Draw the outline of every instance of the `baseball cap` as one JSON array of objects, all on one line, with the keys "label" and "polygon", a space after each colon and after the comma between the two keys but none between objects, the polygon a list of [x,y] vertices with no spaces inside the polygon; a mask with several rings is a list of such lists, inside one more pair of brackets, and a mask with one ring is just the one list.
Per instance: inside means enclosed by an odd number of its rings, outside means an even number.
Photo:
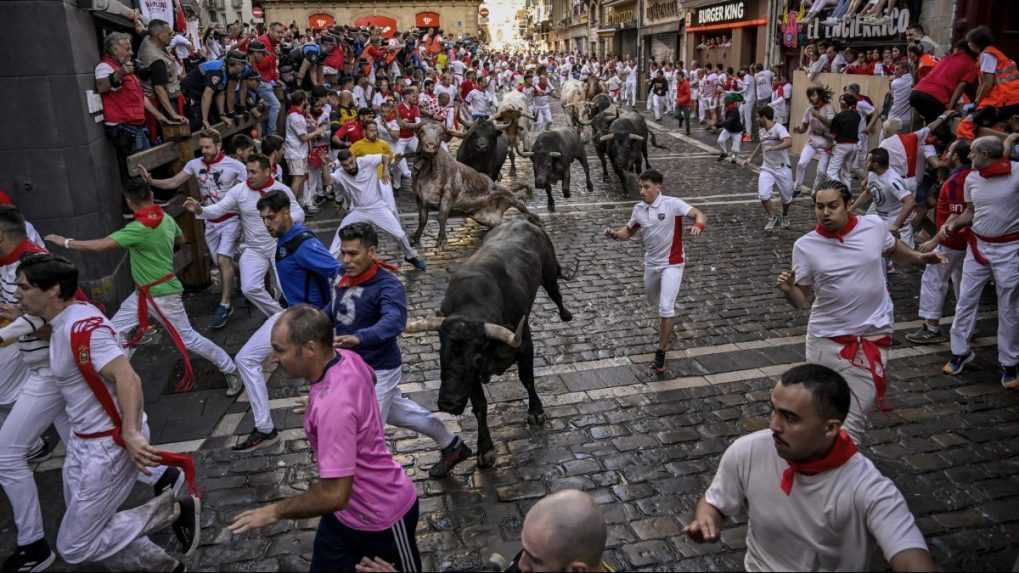
[{"label": "baseball cap", "polygon": [[248,52],[267,52],[265,45],[259,40],[255,40],[250,42],[248,46]]}]

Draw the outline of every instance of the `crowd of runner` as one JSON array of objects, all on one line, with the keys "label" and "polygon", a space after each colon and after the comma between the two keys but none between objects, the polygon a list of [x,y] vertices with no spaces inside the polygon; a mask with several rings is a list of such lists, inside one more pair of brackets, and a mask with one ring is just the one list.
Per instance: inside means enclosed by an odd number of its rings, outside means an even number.
[{"label": "crowd of runner", "polygon": [[[198,46],[175,40],[171,23],[137,18],[135,35],[110,33],[95,75],[107,131],[121,159],[171,138],[171,127],[189,123],[202,149],[179,173],[122,172],[130,223],[105,238],[41,237],[6,196],[0,196],[0,282],[4,317],[1,397],[0,480],[16,518],[18,549],[3,569],[42,571],[56,558],[44,535],[38,492],[29,465],[46,457],[55,445],[43,436],[53,424],[67,448],[63,476],[66,509],[54,548],[67,563],[99,563],[113,570],[180,570],[199,544],[201,521],[196,469],[189,456],[159,451],[150,444],[139,378],[129,360],[153,319],[162,325],[185,361],[178,391],[194,387],[188,351],[208,359],[225,375],[228,396],[247,393],[255,428],[232,448],[240,455],[280,440],[269,410],[267,380],[276,366],[310,383],[304,425],[320,474],[306,493],[239,514],[229,528],[236,535],[288,519],[321,517],[311,570],[418,571],[416,488],[385,444],[384,424],[412,429],[435,440],[441,456],[429,474],[439,480],[472,452],[430,411],[402,395],[399,337],[407,322],[407,295],[394,266],[380,262],[378,228],[399,239],[404,260],[420,273],[428,268],[401,228],[395,195],[411,187],[418,126],[437,121],[451,130],[493,114],[504,92],[523,92],[539,132],[552,122],[549,102],[570,79],[586,82],[588,98],[604,92],[621,108],[638,106],[638,69],[633,59],[494,51],[470,38],[452,40],[438,30],[396,32],[342,27],[304,31],[275,22],[264,28],[209,29]],[[893,311],[887,285],[894,264],[925,266],[919,297],[923,327],[907,337],[916,344],[939,342],[947,290],[956,290],[947,374],[959,375],[975,355],[970,347],[982,288],[993,279],[998,299],[998,358],[1004,388],[1019,389],[1019,163],[1014,162],[1019,121],[1019,72],[985,28],[974,29],[947,55],[914,26],[906,51],[862,54],[825,43],[805,49],[803,69],[814,83],[805,89],[810,104],[802,118],[792,118],[789,74],[757,64],[735,70],[720,63],[651,63],[645,110],[661,123],[671,114],[689,135],[693,121],[719,134],[720,158],[746,166],[762,152],[758,189],[769,231],[792,226],[787,212],[801,188],[811,194],[818,225],[794,243],[791,269],[776,284],[793,306],[809,310],[805,364],[786,371],[772,393],[771,428],[738,439],[727,451],[686,532],[695,541],[717,541],[724,519],[748,513],[747,569],[865,569],[871,550],[878,546],[894,570],[930,570],[934,562],[901,493],[858,449],[871,410],[884,407]],[[709,216],[679,198],[665,195],[663,174],[650,169],[640,175],[640,200],[626,226],[606,229],[607,237],[622,241],[641,233],[646,255],[644,281],[650,303],[662,320],[654,367],[663,372],[685,263],[683,220],[693,220],[688,237],[704,233]],[[162,209],[166,197],[194,178],[201,198],[187,198],[183,206],[205,222],[205,238],[223,289],[210,329],[225,328],[233,312],[234,281],[265,320],[234,358],[191,326],[172,264],[181,229]],[[606,524],[590,495],[569,490],[547,497],[526,514],[516,566],[521,570],[605,570]],[[127,250],[136,289],[109,319],[79,288],[78,268],[56,252]],[[893,75],[887,101],[874,102],[855,84],[833,95],[820,74],[825,71]],[[336,202],[346,213],[328,247],[303,223],[323,206]],[[134,509],[119,511],[138,480],[153,486],[154,499]],[[174,557],[146,536],[171,526],[184,556]],[[249,112],[257,121],[226,142],[215,126],[244,122]],[[790,128],[808,136],[796,166],[792,164]],[[817,158],[817,177],[804,188],[807,167]],[[750,156],[740,156],[741,142],[756,143]],[[783,207],[776,213],[771,200],[776,187]],[[870,148],[868,135],[878,132],[880,145]]]}]

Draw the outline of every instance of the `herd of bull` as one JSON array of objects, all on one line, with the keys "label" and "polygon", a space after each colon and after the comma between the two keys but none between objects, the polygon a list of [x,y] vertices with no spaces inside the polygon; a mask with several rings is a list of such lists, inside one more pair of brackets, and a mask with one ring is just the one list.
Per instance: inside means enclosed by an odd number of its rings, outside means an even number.
[{"label": "herd of bull", "polygon": [[[575,160],[583,166],[588,193],[593,190],[585,144],[593,142],[605,181],[609,181],[608,160],[625,194],[635,192],[636,176],[648,163],[648,143],[659,147],[641,114],[620,110],[605,93],[587,99],[583,82],[570,80],[560,89],[560,99],[572,126],[544,130],[529,142],[531,116],[524,95],[517,91],[506,92],[492,118],[462,121],[466,131],[452,130],[439,123],[426,121],[417,128],[418,146],[412,182],[419,218],[411,243],[419,243],[431,209],[438,210],[438,248],[446,246],[446,222],[453,211],[491,228],[478,250],[453,272],[438,316],[409,322],[406,334],[437,331],[440,339],[441,384],[437,402],[438,410],[460,416],[469,400],[478,425],[477,467],[491,467],[495,461],[495,451],[487,424],[487,403],[483,385],[515,364],[528,396],[528,424],[542,425],[546,417],[534,384],[534,350],[528,318],[540,285],[558,308],[560,320],[569,321],[573,315],[565,308],[558,280],[569,280],[577,272],[564,273],[553,244],[538,218],[527,209],[526,199],[536,187],[546,190],[549,212],[556,211],[551,186],[560,182],[563,197],[570,198],[570,168]],[[516,156],[531,159],[535,183],[505,185],[498,182],[507,157],[511,162],[510,176],[516,174]],[[442,144],[453,137],[462,139],[455,160]],[[525,217],[502,220],[511,206]]]}]

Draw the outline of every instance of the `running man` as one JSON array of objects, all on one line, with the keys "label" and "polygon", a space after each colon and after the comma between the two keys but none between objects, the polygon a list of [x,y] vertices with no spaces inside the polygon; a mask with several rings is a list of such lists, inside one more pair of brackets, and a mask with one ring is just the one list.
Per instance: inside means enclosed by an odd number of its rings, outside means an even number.
[{"label": "running man", "polygon": [[[246,179],[246,169],[243,162],[224,154],[220,133],[214,130],[203,130],[198,133],[201,156],[187,162],[180,173],[168,179],[154,179],[143,166],[139,166],[139,175],[152,187],[160,189],[178,189],[193,177],[197,181],[202,205],[209,205],[220,201],[228,190]],[[237,214],[230,212],[218,218],[205,221],[205,240],[219,270],[222,290],[219,303],[209,327],[215,330],[225,326],[233,312],[232,297],[236,272],[234,261],[240,229]],[[242,135],[235,136],[235,143],[238,137],[247,137]],[[239,154],[244,151],[238,146]]]},{"label": "running man", "polygon": [[692,218],[696,221],[689,231],[692,236],[701,235],[706,223],[706,215],[679,198],[667,196],[662,192],[663,177],[660,172],[651,169],[643,172],[639,177],[639,188],[642,201],[634,206],[629,222],[623,227],[605,229],[604,233],[609,238],[620,241],[629,239],[643,228],[642,238],[645,255],[644,287],[649,303],[657,308],[660,319],[658,348],[655,353],[654,368],[659,374],[665,372],[665,359],[673,329],[676,312],[676,301],[682,280],[685,263],[685,254],[683,242],[683,218]]},{"label": "running man", "polygon": [[[784,229],[789,229],[788,212],[794,197],[793,176],[789,156],[789,150],[792,145],[792,137],[784,126],[775,120],[773,107],[768,106],[758,107],[757,117],[760,128],[760,142],[749,158],[740,162],[744,166],[748,166],[760,149],[764,154],[758,184],[758,193],[763,207],[769,218],[764,228],[765,231],[771,231],[778,224]],[[771,202],[775,187],[778,188],[782,203],[782,212],[779,216],[774,213]]]},{"label": "running man", "polygon": [[881,218],[875,215],[857,216],[849,209],[852,196],[847,186],[839,181],[830,180],[820,184],[814,198],[817,227],[795,242],[792,259],[792,270],[779,274],[777,285],[793,307],[810,310],[806,339],[806,361],[831,367],[847,381],[853,398],[842,427],[859,443],[866,428],[866,417],[876,403],[883,408],[886,386],[886,367],[893,326],[893,305],[886,285],[885,258],[890,258],[901,264],[939,264],[945,261],[938,252],[918,253],[896,239]]}]

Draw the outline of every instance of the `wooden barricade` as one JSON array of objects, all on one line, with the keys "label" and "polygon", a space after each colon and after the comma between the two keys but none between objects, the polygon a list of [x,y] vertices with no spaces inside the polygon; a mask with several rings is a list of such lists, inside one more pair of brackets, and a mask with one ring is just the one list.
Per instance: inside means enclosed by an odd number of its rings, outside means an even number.
[{"label": "wooden barricade", "polygon": [[[201,199],[196,183],[192,177],[178,190],[178,194],[164,209],[168,215],[172,215],[182,231],[186,244],[175,252],[174,269],[182,283],[189,288],[205,288],[211,283],[210,272],[212,261],[204,239],[204,223],[182,207],[183,199],[188,196]],[[180,172],[186,162],[195,157],[195,151],[200,149],[197,134],[192,134],[187,124],[179,126],[163,126],[164,137],[167,142],[138,153],[133,154],[127,158],[128,172],[137,176],[139,165],[151,172],[163,166],[169,166],[174,173]],[[250,130],[258,121],[248,113],[243,118],[236,120],[233,126],[227,127],[223,122],[213,126],[221,135],[224,142],[235,134]]]},{"label": "wooden barricade", "polygon": [[[790,128],[793,138],[793,152],[799,154],[807,140],[807,135],[792,132],[792,127],[799,125],[809,104],[806,94],[806,89],[812,85],[826,85],[832,90],[832,106],[837,114],[838,110],[838,98],[843,92],[845,86],[855,83],[861,87],[861,94],[870,97],[879,114],[882,107],[885,97],[889,90],[891,77],[883,76],[824,73],[818,75],[814,82],[810,81],[806,73],[800,69],[793,73],[793,93],[791,105]],[[870,137],[868,149],[875,147],[880,143],[880,122],[874,132]]]}]

